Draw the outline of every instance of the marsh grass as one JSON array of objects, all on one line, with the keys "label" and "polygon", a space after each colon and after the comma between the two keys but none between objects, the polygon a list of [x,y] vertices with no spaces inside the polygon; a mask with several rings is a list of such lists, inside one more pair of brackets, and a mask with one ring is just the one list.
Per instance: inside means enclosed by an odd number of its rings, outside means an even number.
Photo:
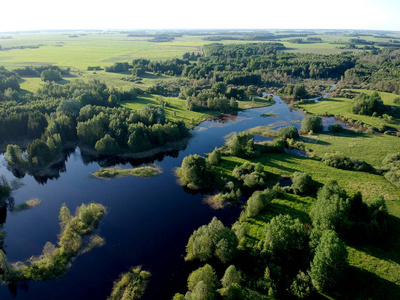
[{"label": "marsh grass", "polygon": [[129,169],[123,169],[118,167],[110,168],[103,168],[93,173],[93,176],[103,179],[119,178],[128,176],[145,177],[153,177],[158,175],[162,171],[158,168],[149,166],[143,166],[145,167],[140,167]]},{"label": "marsh grass", "polygon": [[41,200],[38,198],[32,198],[24,203],[20,204],[15,207],[13,211],[16,212],[18,212],[30,209],[40,205],[41,204]]},{"label": "marsh grass", "polygon": [[87,238],[97,227],[100,220],[107,210],[103,205],[95,203],[91,203],[87,205],[83,204],[77,208],[74,216],[72,217],[68,209],[64,204],[60,212],[61,225],[61,229],[57,246],[49,242],[45,244],[42,254],[37,256],[32,256],[28,261],[20,261],[10,264],[10,267],[6,273],[2,275],[2,280],[8,282],[30,280],[44,280],[53,279],[63,275],[71,264],[71,261],[79,254],[87,252],[97,246],[104,245],[104,240],[99,237],[91,237]]}]

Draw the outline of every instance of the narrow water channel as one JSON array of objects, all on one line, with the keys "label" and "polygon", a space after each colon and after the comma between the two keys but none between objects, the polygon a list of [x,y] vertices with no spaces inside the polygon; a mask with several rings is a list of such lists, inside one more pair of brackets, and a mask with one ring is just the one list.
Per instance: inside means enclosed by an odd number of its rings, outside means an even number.
[{"label": "narrow water channel", "polygon": [[[97,233],[106,240],[106,245],[76,258],[66,275],[57,280],[22,283],[15,287],[0,286],[0,299],[105,299],[111,292],[113,281],[117,279],[120,273],[128,271],[131,266],[142,265],[143,269],[151,272],[151,279],[144,299],[171,299],[175,292],[183,293],[186,289],[186,279],[193,266],[184,262],[185,247],[191,233],[200,226],[209,222],[213,216],[217,216],[228,227],[239,217],[240,207],[214,210],[202,202],[203,195],[189,192],[177,184],[174,169],[181,165],[182,159],[189,154],[204,154],[224,144],[226,136],[231,133],[247,130],[256,126],[269,126],[274,129],[291,125],[300,128],[301,120],[306,116],[301,111],[291,110],[279,97],[273,96],[276,102],[273,106],[249,110],[203,122],[193,130],[193,136],[184,150],[159,157],[147,163],[153,163],[162,169],[162,174],[152,178],[129,177],[109,180],[94,179],[90,175],[102,166],[114,163],[109,161],[92,161],[89,157],[83,156],[78,147],[70,153],[67,160],[57,171],[58,175],[53,178],[36,180],[28,175],[21,179],[15,178],[11,172],[7,170],[3,155],[0,156],[0,174],[4,174],[10,181],[18,181],[22,186],[12,193],[16,205],[35,197],[42,200],[40,206],[25,211],[17,212],[3,211],[0,220],[5,221],[1,228],[7,232],[4,243],[7,257],[10,262],[27,259],[33,255],[38,255],[47,241],[56,243],[59,230],[58,216],[61,205],[65,202],[72,213],[81,203],[99,202],[107,207],[107,215],[102,219]],[[131,161],[118,164],[122,167],[141,165],[144,161]],[[337,122],[332,118],[324,118],[324,127]],[[265,113],[275,113],[276,117],[260,117]]]}]

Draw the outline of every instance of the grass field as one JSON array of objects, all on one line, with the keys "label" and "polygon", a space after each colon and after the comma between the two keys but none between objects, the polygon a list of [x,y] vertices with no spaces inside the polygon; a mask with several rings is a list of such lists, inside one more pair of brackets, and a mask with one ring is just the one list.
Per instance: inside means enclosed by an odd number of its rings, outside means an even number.
[{"label": "grass field", "polygon": [[339,152],[349,157],[356,157],[376,167],[381,166],[382,159],[388,154],[395,153],[400,153],[400,141],[399,137],[387,135],[373,134],[350,134],[338,133],[334,134],[330,133],[322,133],[309,136],[302,136],[298,141],[304,142],[305,147],[308,151],[312,150],[312,153],[317,157],[321,158],[326,153]]},{"label": "grass field", "polygon": [[[394,128],[400,131],[400,123],[394,118],[392,122],[388,122],[382,118],[363,115],[359,115],[352,113],[352,108],[354,103],[354,99],[342,98],[326,98],[317,103],[303,104],[298,104],[299,108],[303,109],[307,113],[321,115],[328,114],[337,115],[341,115],[344,117],[350,118],[357,121],[360,121],[373,127],[378,128],[383,125]],[[379,92],[380,95],[385,105],[396,107],[399,111],[400,106],[392,101],[399,95],[383,92]],[[370,90],[353,89],[352,91],[362,93],[370,94],[375,92]]]},{"label": "grass field", "polygon": [[[168,97],[163,97],[161,98],[169,104],[163,108],[166,114],[166,118],[170,120],[183,120],[187,124],[198,124],[209,116],[212,115],[218,115],[220,112],[207,111],[207,113],[203,113],[191,111],[186,110],[186,101],[178,98]],[[148,104],[153,104],[158,105],[160,104],[157,98],[161,96],[155,95],[148,94],[139,96],[136,100],[131,101],[127,101],[121,102],[121,106],[134,110],[138,110],[142,108]]]},{"label": "grass field", "polygon": [[[166,118],[170,120],[183,120],[187,124],[198,124],[203,121],[210,116],[216,116],[221,114],[223,112],[215,111],[210,111],[200,112],[190,111],[186,110],[186,101],[178,98],[170,97],[161,97],[164,101],[168,103],[164,108],[166,114]],[[137,99],[130,101],[125,101],[121,102],[121,106],[134,110],[138,110],[144,107],[145,105],[150,104],[161,105],[158,99],[161,96],[150,94],[140,95]],[[274,103],[260,97],[256,97],[254,101],[239,101],[239,109],[245,109],[254,108],[272,105]]]}]

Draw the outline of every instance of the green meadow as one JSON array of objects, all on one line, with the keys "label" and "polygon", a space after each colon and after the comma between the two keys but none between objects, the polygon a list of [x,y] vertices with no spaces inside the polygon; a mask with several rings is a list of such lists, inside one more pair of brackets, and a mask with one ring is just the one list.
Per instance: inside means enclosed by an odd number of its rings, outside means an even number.
[{"label": "green meadow", "polygon": [[[161,99],[167,103],[164,108],[167,119],[176,121],[179,120],[183,120],[186,124],[191,125],[198,124],[203,121],[207,118],[211,116],[217,116],[222,113],[218,111],[210,111],[198,112],[186,110],[186,102],[185,100],[173,97],[164,97],[152,94],[146,94],[137,97],[137,99],[129,101],[123,101],[119,104],[122,106],[134,110],[139,110],[148,104],[160,105],[159,99]],[[260,97],[255,97],[253,102],[248,100],[239,101],[239,109],[245,109],[262,107],[271,105],[274,103]]]},{"label": "green meadow", "polygon": [[[375,117],[355,114],[351,111],[354,103],[354,99],[342,98],[343,97],[338,98],[326,98],[316,103],[300,104],[297,106],[307,113],[319,115],[324,115],[328,114],[333,115],[340,115],[347,118],[350,118],[356,121],[360,121],[373,127],[378,128],[383,125],[395,128],[400,130],[400,125],[395,119],[390,122],[381,117]],[[398,97],[398,95],[384,92],[379,92],[379,96],[380,95],[385,105],[400,108],[399,104],[394,104],[393,100]],[[357,89],[352,89],[352,91],[361,93],[372,94],[374,91],[369,90]]]},{"label": "green meadow", "polygon": [[326,153],[334,153],[332,152],[342,153],[346,156],[360,159],[376,167],[381,166],[382,159],[388,154],[400,152],[400,145],[399,138],[394,136],[377,134],[335,133],[321,133],[308,136],[303,136],[298,140],[303,142],[306,150],[311,153],[316,157],[321,158]]},{"label": "green meadow", "polygon": [[183,120],[187,124],[197,124],[199,123],[211,115],[218,115],[219,112],[208,111],[207,113],[203,113],[199,112],[191,111],[185,109],[186,101],[178,98],[170,97],[161,97],[157,95],[150,94],[140,95],[137,99],[130,101],[121,101],[121,106],[134,110],[139,110],[148,104],[160,105],[158,98],[161,98],[167,103],[164,109],[167,119],[172,120]]}]

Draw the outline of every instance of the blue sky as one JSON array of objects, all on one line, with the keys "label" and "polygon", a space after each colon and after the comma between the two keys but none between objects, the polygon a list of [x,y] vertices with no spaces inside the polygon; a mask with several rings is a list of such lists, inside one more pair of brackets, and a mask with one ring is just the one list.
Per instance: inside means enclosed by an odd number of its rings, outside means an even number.
[{"label": "blue sky", "polygon": [[63,29],[157,29],[196,28],[275,29],[360,29],[393,30],[400,31],[400,0],[338,0],[334,1],[300,0],[282,0],[278,1],[262,0],[235,1],[215,0],[190,1],[186,0],[138,0],[116,0],[112,1],[72,0],[62,2],[51,0],[6,0],[1,4],[0,32],[26,30]]}]

